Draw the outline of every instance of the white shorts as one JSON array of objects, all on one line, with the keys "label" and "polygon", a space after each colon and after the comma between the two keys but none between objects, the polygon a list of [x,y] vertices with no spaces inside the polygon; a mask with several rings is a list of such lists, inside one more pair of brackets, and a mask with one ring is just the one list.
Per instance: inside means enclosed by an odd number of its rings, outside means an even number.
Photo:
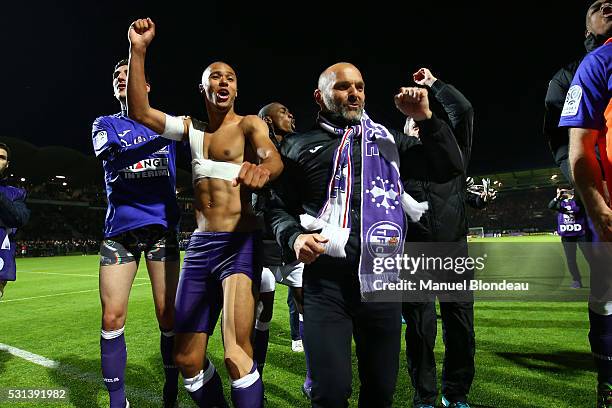
[{"label": "white shorts", "polygon": [[[260,292],[264,292],[264,281],[268,272],[272,274],[278,283],[291,287],[302,288],[302,277],[304,264],[297,261],[293,263],[280,266],[281,265],[276,265],[263,268],[264,272],[262,274],[262,280]],[[270,286],[267,284],[266,288]]]},{"label": "white shorts", "polygon": [[271,270],[266,267],[262,267],[262,275],[260,285],[260,293],[267,293],[275,291],[275,277]]}]

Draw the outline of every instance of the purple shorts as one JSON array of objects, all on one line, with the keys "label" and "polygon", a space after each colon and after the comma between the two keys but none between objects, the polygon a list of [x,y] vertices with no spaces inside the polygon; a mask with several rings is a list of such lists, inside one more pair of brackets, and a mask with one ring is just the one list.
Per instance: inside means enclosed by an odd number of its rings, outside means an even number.
[{"label": "purple shorts", "polygon": [[186,251],[177,291],[175,306],[175,332],[204,332],[212,335],[220,314],[223,304],[222,281],[231,275],[239,273],[247,275],[253,282],[253,286],[258,288],[261,278],[261,265],[259,261],[261,253],[261,235],[258,231],[253,233],[233,232],[194,232],[191,236]]}]

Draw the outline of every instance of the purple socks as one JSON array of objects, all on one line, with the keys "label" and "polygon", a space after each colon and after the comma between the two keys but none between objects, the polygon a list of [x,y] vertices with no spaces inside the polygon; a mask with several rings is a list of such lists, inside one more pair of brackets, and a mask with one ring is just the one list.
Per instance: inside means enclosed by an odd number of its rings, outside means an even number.
[{"label": "purple socks", "polygon": [[201,371],[194,378],[184,378],[184,386],[197,406],[203,408],[224,408],[228,407],[223,394],[222,383],[218,373],[210,360],[208,360],[208,365],[206,369]]},{"label": "purple socks", "polygon": [[101,331],[100,345],[101,353],[101,363],[103,380],[109,393],[110,401],[110,408],[124,408],[126,403],[124,378],[124,374],[127,361],[127,352],[124,334],[124,326],[123,328],[113,331]]},{"label": "purple socks", "polygon": [[264,389],[262,380],[257,369],[257,364],[254,362],[250,373],[237,380],[232,380],[231,391],[231,398],[235,408],[261,408],[263,404]]}]

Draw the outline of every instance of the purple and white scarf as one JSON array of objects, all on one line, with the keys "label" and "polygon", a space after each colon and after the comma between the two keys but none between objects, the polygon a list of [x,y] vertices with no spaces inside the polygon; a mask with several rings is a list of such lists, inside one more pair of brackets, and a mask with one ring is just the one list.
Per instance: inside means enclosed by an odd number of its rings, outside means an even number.
[{"label": "purple and white scarf", "polygon": [[351,155],[355,135],[360,135],[362,144],[361,194],[361,255],[359,269],[360,288],[362,294],[375,291],[374,281],[389,282],[397,282],[399,270],[393,269],[375,272],[373,259],[393,256],[402,252],[407,223],[405,217],[405,212],[415,223],[428,208],[428,202],[419,203],[403,191],[399,168],[399,153],[393,137],[385,127],[372,121],[364,111],[360,124],[344,129],[338,128],[320,116],[317,121],[323,129],[341,137],[341,142],[334,155],[332,166],[332,174],[327,191],[327,199],[316,218],[306,214],[300,216],[301,225],[308,230],[322,230],[320,234],[329,239],[325,246],[325,254],[334,257],[346,257],[345,246],[348,240],[351,228],[351,198],[354,193],[353,186],[354,169]]}]

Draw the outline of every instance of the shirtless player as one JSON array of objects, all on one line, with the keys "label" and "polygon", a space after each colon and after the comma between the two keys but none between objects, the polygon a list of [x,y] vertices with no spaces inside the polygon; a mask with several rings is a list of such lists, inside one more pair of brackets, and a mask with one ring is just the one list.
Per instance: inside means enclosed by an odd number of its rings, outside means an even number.
[{"label": "shirtless player", "polygon": [[268,129],[265,123],[255,115],[241,116],[234,113],[234,102],[237,92],[236,74],[230,66],[222,62],[215,62],[205,69],[200,86],[209,120],[207,125],[187,117],[172,117],[150,107],[145,86],[144,66],[146,50],[155,35],[155,26],[151,19],[139,19],[130,26],[129,37],[131,46],[128,79],[128,112],[129,116],[167,138],[175,140],[189,139],[191,147],[197,229],[192,235],[185,257],[176,300],[175,325],[175,361],[184,378],[185,387],[199,407],[225,406],[220,378],[213,365],[206,357],[206,347],[223,307],[224,312],[222,322],[225,364],[232,380],[231,395],[235,407],[260,407],[263,402],[263,384],[252,358],[251,332],[253,327],[254,301],[261,275],[261,266],[257,260],[261,240],[257,231],[257,223],[251,207],[252,190],[262,187],[281,173],[283,167],[280,157],[268,136]]}]

